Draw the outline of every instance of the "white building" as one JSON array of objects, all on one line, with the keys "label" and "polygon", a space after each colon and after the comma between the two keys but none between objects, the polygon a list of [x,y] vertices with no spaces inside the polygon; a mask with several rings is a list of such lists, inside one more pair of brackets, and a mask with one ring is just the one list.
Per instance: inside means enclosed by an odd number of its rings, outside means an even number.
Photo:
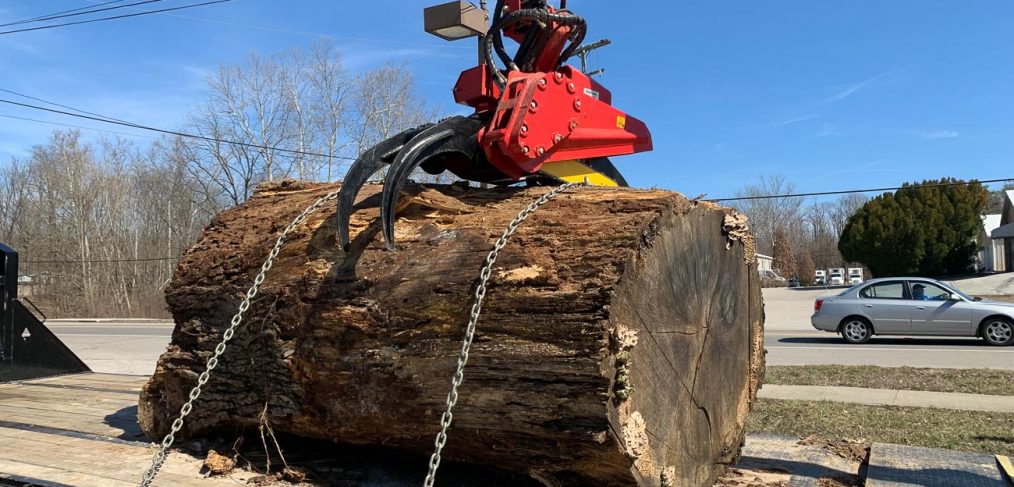
[{"label": "white building", "polygon": [[1003,272],[1014,271],[1014,190],[1006,190],[1004,194],[1003,211],[998,215],[985,215],[984,224],[988,237],[983,243],[980,253],[980,261],[984,270],[988,271]]},{"label": "white building", "polygon": [[757,263],[757,270],[762,273],[765,271],[772,271],[773,257],[767,255],[756,253]]}]

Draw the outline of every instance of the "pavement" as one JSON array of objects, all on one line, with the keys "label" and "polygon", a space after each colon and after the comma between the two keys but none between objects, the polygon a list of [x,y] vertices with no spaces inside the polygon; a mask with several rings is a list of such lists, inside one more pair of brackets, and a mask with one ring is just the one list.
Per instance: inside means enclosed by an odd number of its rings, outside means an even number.
[{"label": "pavement", "polygon": [[52,331],[95,372],[117,374],[142,375],[153,375],[158,357],[167,349],[174,326],[173,322],[164,320],[48,320],[45,325]]},{"label": "pavement", "polygon": [[828,401],[879,406],[926,407],[959,410],[1014,413],[1014,396],[1000,396],[975,394],[904,390],[874,389],[851,387],[827,386],[812,386],[764,384],[759,392],[759,397],[763,399],[794,400],[812,401],[816,399]]},{"label": "pavement", "polygon": [[763,434],[748,434],[742,452],[742,457],[727,477],[749,480],[754,482],[723,482],[721,478],[718,485],[757,486],[822,487],[832,485],[864,485],[869,487],[1009,487],[998,459],[992,455],[883,443],[871,443],[865,462],[853,455],[842,455],[842,451],[853,452],[862,445],[839,441],[824,441],[818,438],[801,439],[792,436]]},{"label": "pavement", "polygon": [[[809,324],[814,300],[819,297],[835,294],[841,290],[833,289],[808,289],[768,288],[763,290],[765,309],[765,345],[768,365],[874,365],[886,367],[981,368],[1014,370],[1014,347],[990,347],[977,338],[899,337],[874,337],[868,344],[858,345],[847,344],[836,334],[816,330]],[[1014,279],[1014,274],[1001,274],[977,279],[992,282],[998,275]],[[985,286],[995,284],[978,284]]]}]

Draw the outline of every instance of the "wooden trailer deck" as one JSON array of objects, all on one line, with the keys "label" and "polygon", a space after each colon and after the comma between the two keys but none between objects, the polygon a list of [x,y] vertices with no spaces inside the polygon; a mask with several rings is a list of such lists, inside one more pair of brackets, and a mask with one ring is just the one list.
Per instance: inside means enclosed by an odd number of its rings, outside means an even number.
[{"label": "wooden trailer deck", "polygon": [[[140,476],[149,463],[154,450],[151,442],[141,434],[136,419],[138,393],[148,377],[87,373],[0,384],[0,485],[88,486],[115,487],[137,485]],[[238,470],[232,478],[202,478],[199,472],[202,461],[174,451],[153,485],[166,486],[195,486],[206,487],[245,484],[249,473]]]}]

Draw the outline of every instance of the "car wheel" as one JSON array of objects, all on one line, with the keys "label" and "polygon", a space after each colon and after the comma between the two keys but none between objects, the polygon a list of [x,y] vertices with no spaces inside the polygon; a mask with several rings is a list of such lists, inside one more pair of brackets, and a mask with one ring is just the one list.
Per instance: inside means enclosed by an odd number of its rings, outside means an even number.
[{"label": "car wheel", "polygon": [[848,342],[854,344],[860,344],[867,343],[872,336],[872,327],[868,322],[860,318],[849,318],[842,324],[840,333],[843,339]]},{"label": "car wheel", "polygon": [[982,331],[982,336],[988,344],[996,346],[1005,346],[1014,344],[1014,324],[1009,320],[1001,318],[990,318],[983,324]]}]

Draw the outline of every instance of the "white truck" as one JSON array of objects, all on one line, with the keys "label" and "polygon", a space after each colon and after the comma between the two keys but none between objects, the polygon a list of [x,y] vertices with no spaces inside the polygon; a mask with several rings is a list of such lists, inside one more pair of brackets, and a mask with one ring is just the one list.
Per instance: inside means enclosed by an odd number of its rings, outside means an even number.
[{"label": "white truck", "polygon": [[845,268],[832,268],[828,270],[829,276],[829,280],[828,284],[833,286],[838,285],[844,285],[846,281],[845,280]]},{"label": "white truck", "polygon": [[823,286],[827,285],[827,271],[822,269],[815,271],[815,275],[814,284],[819,286]]},{"label": "white truck", "polygon": [[862,268],[848,268],[848,280],[850,285],[860,284],[860,283],[864,282],[864,276]]}]

